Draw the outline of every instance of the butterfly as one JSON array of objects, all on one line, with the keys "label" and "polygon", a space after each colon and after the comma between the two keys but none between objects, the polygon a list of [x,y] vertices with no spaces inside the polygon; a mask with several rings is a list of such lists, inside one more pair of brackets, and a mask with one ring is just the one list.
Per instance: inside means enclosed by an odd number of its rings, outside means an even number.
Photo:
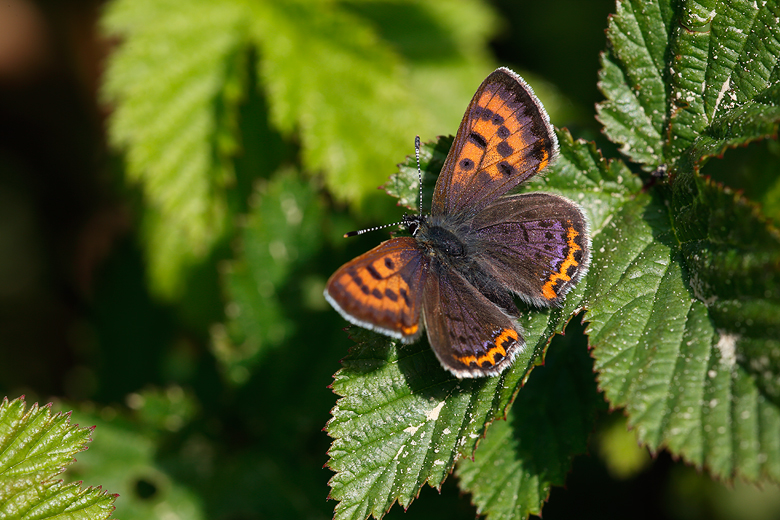
[{"label": "butterfly", "polygon": [[558,142],[547,113],[531,89],[520,76],[503,66],[489,75],[478,88],[467,109],[435,186],[430,215],[404,215],[403,224],[412,236],[394,237],[339,268],[326,283],[325,298],[347,321],[409,343],[416,341],[425,329],[430,346],[443,367],[458,378],[493,376],[505,370],[525,345],[514,296],[537,307],[560,306],[566,294],[587,272],[591,250],[588,219],[578,204],[558,195],[540,192],[506,195],[509,191],[547,167],[558,155]]}]

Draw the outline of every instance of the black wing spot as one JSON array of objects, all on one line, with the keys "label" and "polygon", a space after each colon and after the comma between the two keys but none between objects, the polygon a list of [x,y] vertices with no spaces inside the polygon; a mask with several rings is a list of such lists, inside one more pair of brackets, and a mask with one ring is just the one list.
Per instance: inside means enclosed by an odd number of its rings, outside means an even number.
[{"label": "black wing spot", "polygon": [[384,263],[387,269],[392,270],[394,270],[394,263],[391,259],[386,257],[384,260]]},{"label": "black wing spot", "polygon": [[385,289],[384,293],[387,298],[393,302],[395,302],[398,300],[398,296],[395,292],[390,289]]},{"label": "black wing spot", "polygon": [[362,288],[364,285],[364,283],[360,275],[355,272],[351,270],[348,273],[349,275],[352,279],[355,284]]},{"label": "black wing spot", "polygon": [[383,279],[381,275],[373,266],[374,265],[368,265],[367,270],[372,277],[377,280],[381,280]]},{"label": "black wing spot", "polygon": [[503,123],[503,117],[501,122],[496,124],[501,124],[501,125],[497,130],[497,134],[501,139],[505,139],[509,137],[511,133],[507,127],[502,124],[501,123]]},{"label": "black wing spot", "polygon": [[514,150],[506,141],[502,141],[497,145],[496,149],[498,153],[502,155],[502,157],[507,157],[513,154]]},{"label": "black wing spot", "polygon": [[483,136],[476,132],[472,131],[469,135],[469,140],[475,144],[482,149],[486,149],[487,143]]},{"label": "black wing spot", "polygon": [[479,117],[482,119],[487,121],[493,119],[497,116],[493,111],[485,107],[481,107],[481,109],[479,113]]},{"label": "black wing spot", "polygon": [[473,160],[472,160],[468,158],[464,158],[459,163],[462,170],[469,171],[473,169],[475,165]]},{"label": "black wing spot", "polygon": [[372,295],[377,299],[379,300],[383,299],[383,295],[378,289],[374,288],[372,291]]},{"label": "black wing spot", "polygon": [[507,177],[512,175],[516,171],[514,167],[507,162],[503,161],[499,163],[498,162],[497,167],[500,173]]}]

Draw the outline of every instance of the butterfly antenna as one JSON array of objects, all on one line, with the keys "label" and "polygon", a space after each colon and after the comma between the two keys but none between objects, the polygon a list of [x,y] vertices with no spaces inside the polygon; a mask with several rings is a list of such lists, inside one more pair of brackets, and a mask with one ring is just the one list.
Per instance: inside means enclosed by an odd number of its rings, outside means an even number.
[{"label": "butterfly antenna", "polygon": [[423,214],[423,189],[421,168],[420,157],[420,150],[421,144],[419,134],[415,139],[415,153],[418,171],[419,197],[419,217],[422,218]]},{"label": "butterfly antenna", "polygon": [[397,222],[395,223],[387,224],[375,227],[354,231],[349,232],[344,234],[344,238],[361,235],[365,233],[382,229],[393,226],[397,226],[403,224],[403,222]]},{"label": "butterfly antenna", "polygon": [[[423,192],[422,183],[422,177],[420,159],[420,150],[421,144],[419,135],[415,137],[415,153],[418,171],[419,195],[419,215],[422,219],[423,208],[422,199]],[[370,228],[348,232],[344,234],[344,238],[362,235],[362,234],[394,226],[405,224],[408,221],[402,221],[400,222],[392,223]]]}]

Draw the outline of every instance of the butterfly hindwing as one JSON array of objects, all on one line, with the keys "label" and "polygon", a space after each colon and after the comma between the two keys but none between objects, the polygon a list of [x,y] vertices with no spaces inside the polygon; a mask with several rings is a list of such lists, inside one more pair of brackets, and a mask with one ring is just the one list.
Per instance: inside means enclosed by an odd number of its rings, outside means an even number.
[{"label": "butterfly hindwing", "polygon": [[498,68],[481,84],[468,107],[435,187],[432,205],[432,215],[471,215],[495,199],[546,167],[557,154],[557,139],[546,112],[532,90],[518,75],[506,68]]},{"label": "butterfly hindwing", "polygon": [[423,311],[429,343],[440,362],[445,368],[458,377],[481,377],[498,374],[508,367],[525,344],[521,331],[516,322],[478,291],[457,272],[436,261],[432,261],[424,292]]},{"label": "butterfly hindwing", "polygon": [[344,265],[333,274],[327,283],[325,297],[349,322],[410,342],[417,338],[421,331],[419,318],[421,313],[422,293],[427,273],[426,260],[417,247],[414,238],[402,237],[389,240]]},{"label": "butterfly hindwing", "polygon": [[500,198],[476,215],[471,225],[470,246],[480,252],[479,262],[483,269],[503,285],[529,302],[539,306],[559,306],[566,294],[587,272],[591,247],[587,219],[579,206],[566,198],[543,192],[532,192]]}]

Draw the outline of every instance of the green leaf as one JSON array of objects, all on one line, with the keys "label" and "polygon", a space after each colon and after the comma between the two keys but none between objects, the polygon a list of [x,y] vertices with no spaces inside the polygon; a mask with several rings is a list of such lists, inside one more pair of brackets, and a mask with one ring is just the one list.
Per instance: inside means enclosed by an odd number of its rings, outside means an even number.
[{"label": "green leaf", "polygon": [[50,406],[39,408],[35,403],[28,411],[22,398],[9,401],[5,397],[0,405],[0,517],[26,519],[67,518],[76,520],[106,519],[111,516],[116,495],[112,495],[98,488],[81,488],[78,483],[68,484],[53,479],[72,463],[75,455],[85,449],[93,429],[70,425],[69,414],[50,414]]},{"label": "green leaf", "polygon": [[[701,186],[677,184],[681,191],[671,207],[677,216],[675,229],[669,221],[669,208],[659,196],[644,195],[627,205],[592,246],[603,254],[595,256],[585,295],[589,331],[601,387],[613,406],[626,406],[630,425],[636,429],[640,439],[654,450],[664,447],[725,479],[736,475],[752,479],[780,479],[780,447],[775,441],[780,433],[780,409],[777,404],[779,300],[777,288],[780,244],[774,231],[756,224],[755,208],[698,178]],[[734,247],[734,241],[742,233],[740,250]],[[730,234],[730,245],[723,247],[723,240]],[[733,228],[734,223],[743,224],[745,229]]]},{"label": "green leaf", "polygon": [[223,265],[223,279],[228,301],[226,308],[228,319],[225,325],[213,328],[212,341],[213,351],[228,379],[234,383],[245,382],[250,373],[249,369],[258,362],[264,352],[280,344],[291,335],[293,324],[285,314],[283,299],[293,299],[288,294],[300,285],[290,278],[293,273],[307,264],[323,243],[323,205],[314,186],[293,170],[284,170],[276,173],[270,181],[258,182],[249,202],[250,213],[241,219],[239,227],[241,234],[236,251],[236,259]]},{"label": "green leaf", "polygon": [[[779,72],[780,8],[777,2],[657,2],[622,2],[607,31],[611,49],[604,57],[601,86],[609,100],[598,108],[608,136],[623,146],[623,151],[647,170],[668,166],[670,183],[627,204],[594,243],[594,262],[585,293],[589,331],[601,387],[612,406],[624,406],[640,440],[654,450],[663,447],[722,478],[740,477],[752,480],[780,481],[780,341],[780,234],[756,206],[723,185],[699,176],[698,169],[707,158],[724,153],[724,149],[776,134],[780,120]],[[660,66],[639,72],[666,79],[669,85],[662,113],[665,121],[655,141],[641,142],[630,124],[641,124],[636,107],[645,106],[642,85],[625,72],[634,69],[644,55]],[[646,39],[630,38],[634,27],[671,27],[667,46]],[[662,154],[631,154],[637,144],[646,145]]]},{"label": "green leaf", "polygon": [[[727,478],[737,475],[747,478],[777,480],[780,475],[780,447],[776,441],[780,432],[780,409],[756,384],[755,380],[740,362],[740,337],[729,331],[727,322],[712,311],[715,301],[707,305],[692,295],[691,283],[696,283],[696,278],[689,278],[683,264],[684,250],[674,244],[665,204],[657,198],[646,195],[637,199],[593,245],[609,253],[596,258],[592,270],[600,275],[590,279],[585,297],[588,309],[589,333],[601,387],[612,406],[625,406],[632,426],[642,442],[654,450],[664,447],[700,467],[705,465],[716,475]],[[776,351],[776,347],[764,345],[766,355]],[[751,302],[742,312],[753,309]],[[777,379],[776,368],[770,378]],[[666,235],[657,236],[665,228]]]},{"label": "green leaf", "polygon": [[148,390],[138,394],[130,394],[127,399],[136,417],[130,418],[123,407],[105,407],[98,413],[87,411],[75,411],[73,415],[81,421],[96,425],[94,430],[100,435],[72,467],[73,475],[80,479],[99,482],[118,492],[115,516],[123,520],[163,520],[174,517],[198,520],[208,518],[202,497],[176,475],[177,465],[194,457],[201,465],[207,458],[203,453],[170,455],[176,444],[163,436],[188,424],[194,403],[193,396],[185,394],[180,387],[172,386],[163,391]]},{"label": "green leaf", "polygon": [[[337,473],[331,480],[331,498],[338,500],[335,518],[365,518],[371,515],[379,519],[397,500],[406,509],[425,483],[439,487],[451,470],[457,458],[470,454],[490,421],[502,415],[514,392],[544,347],[543,340],[520,354],[513,368],[496,378],[459,380],[443,370],[425,341],[399,348],[393,340],[362,329],[350,328],[352,336],[357,342],[343,362],[344,367],[335,376],[332,390],[341,396],[327,426],[328,433],[334,440],[330,450],[329,467]],[[539,336],[545,320],[539,319],[525,328],[529,335]]]},{"label": "green leaf", "polygon": [[540,515],[542,503],[547,499],[552,485],[563,485],[574,455],[586,452],[588,434],[592,431],[596,412],[604,407],[603,398],[598,394],[592,372],[592,361],[583,347],[584,341],[569,341],[571,337],[582,339],[581,335],[568,334],[564,337],[557,336],[552,342],[543,366],[535,369],[524,386],[506,420],[494,423],[475,454],[474,460],[460,460],[457,469],[462,489],[471,492],[480,514],[486,514],[490,520],[524,518],[531,514]]},{"label": "green leaf", "polygon": [[[259,59],[260,80],[269,96],[272,123],[286,135],[296,132],[300,135],[302,164],[305,170],[324,171],[326,187],[339,199],[364,207],[368,195],[384,182],[392,171],[389,166],[411,150],[415,133],[431,134],[457,125],[462,109],[482,75],[488,72],[484,53],[492,15],[480,2],[462,2],[456,10],[414,2],[400,2],[389,7],[379,4],[345,4],[264,1],[254,3],[252,35],[260,50]],[[432,43],[419,53],[406,48],[420,33],[443,33],[455,44],[443,48]],[[442,86],[441,77],[454,77],[462,80]],[[440,55],[437,66],[430,61],[431,53]]]},{"label": "green leaf", "polygon": [[151,214],[145,219],[145,232],[151,244],[147,250],[153,289],[170,297],[182,289],[184,268],[205,256],[225,230],[225,187],[234,181],[228,157],[237,149],[235,112],[242,95],[248,16],[240,3],[193,0],[182,2],[134,1],[118,0],[110,3],[102,21],[107,35],[124,41],[108,63],[102,96],[115,108],[109,123],[109,136],[113,145],[125,151],[127,178],[141,184]]},{"label": "green leaf", "polygon": [[616,14],[609,19],[608,33],[609,50],[601,55],[602,68],[599,74],[599,85],[608,100],[597,105],[598,118],[604,125],[604,132],[612,141],[621,145],[621,152],[633,160],[652,170],[665,163],[662,138],[665,131],[667,107],[664,58],[670,26],[669,2],[650,2],[635,0],[618,2]]},{"label": "green leaf", "polygon": [[[344,368],[336,374],[333,389],[340,397],[326,431],[334,438],[329,465],[336,473],[331,482],[331,497],[340,501],[336,508],[336,518],[365,518],[370,515],[380,518],[397,500],[407,508],[424,483],[439,487],[460,457],[472,455],[478,441],[493,420],[504,417],[511,402],[533,366],[541,361],[542,354],[555,332],[562,332],[571,315],[579,310],[583,293],[578,286],[569,296],[563,309],[538,310],[529,308],[520,320],[528,347],[511,368],[499,377],[473,380],[458,380],[442,369],[424,339],[415,344],[397,347],[395,342],[377,334],[355,328],[350,329],[358,344],[344,361]],[[559,131],[561,152],[557,161],[546,174],[531,182],[526,189],[540,189],[565,195],[579,202],[590,216],[593,236],[599,236],[612,217],[642,185],[620,162],[604,160],[592,144],[573,140],[567,131]],[[388,190],[410,205],[418,193],[416,163],[410,156],[388,183]],[[448,138],[423,146],[421,153],[425,179],[434,181],[442,162],[442,154],[452,140]],[[533,503],[525,503],[521,506],[530,511],[540,510],[542,497],[539,493]],[[516,420],[525,421],[525,416],[519,410]],[[587,431],[578,441],[584,443]]]},{"label": "green leaf", "polygon": [[610,49],[602,55],[600,86],[607,99],[596,108],[608,138],[621,145],[621,151],[649,171],[662,166],[674,167],[682,157],[680,168],[684,170],[694,167],[702,158],[722,154],[725,148],[776,134],[780,117],[779,101],[780,73],[777,57],[780,53],[780,8],[775,0],[759,3],[745,0],[735,2],[689,1],[672,4],[669,0],[618,2],[617,14],[611,18],[607,34]]}]

